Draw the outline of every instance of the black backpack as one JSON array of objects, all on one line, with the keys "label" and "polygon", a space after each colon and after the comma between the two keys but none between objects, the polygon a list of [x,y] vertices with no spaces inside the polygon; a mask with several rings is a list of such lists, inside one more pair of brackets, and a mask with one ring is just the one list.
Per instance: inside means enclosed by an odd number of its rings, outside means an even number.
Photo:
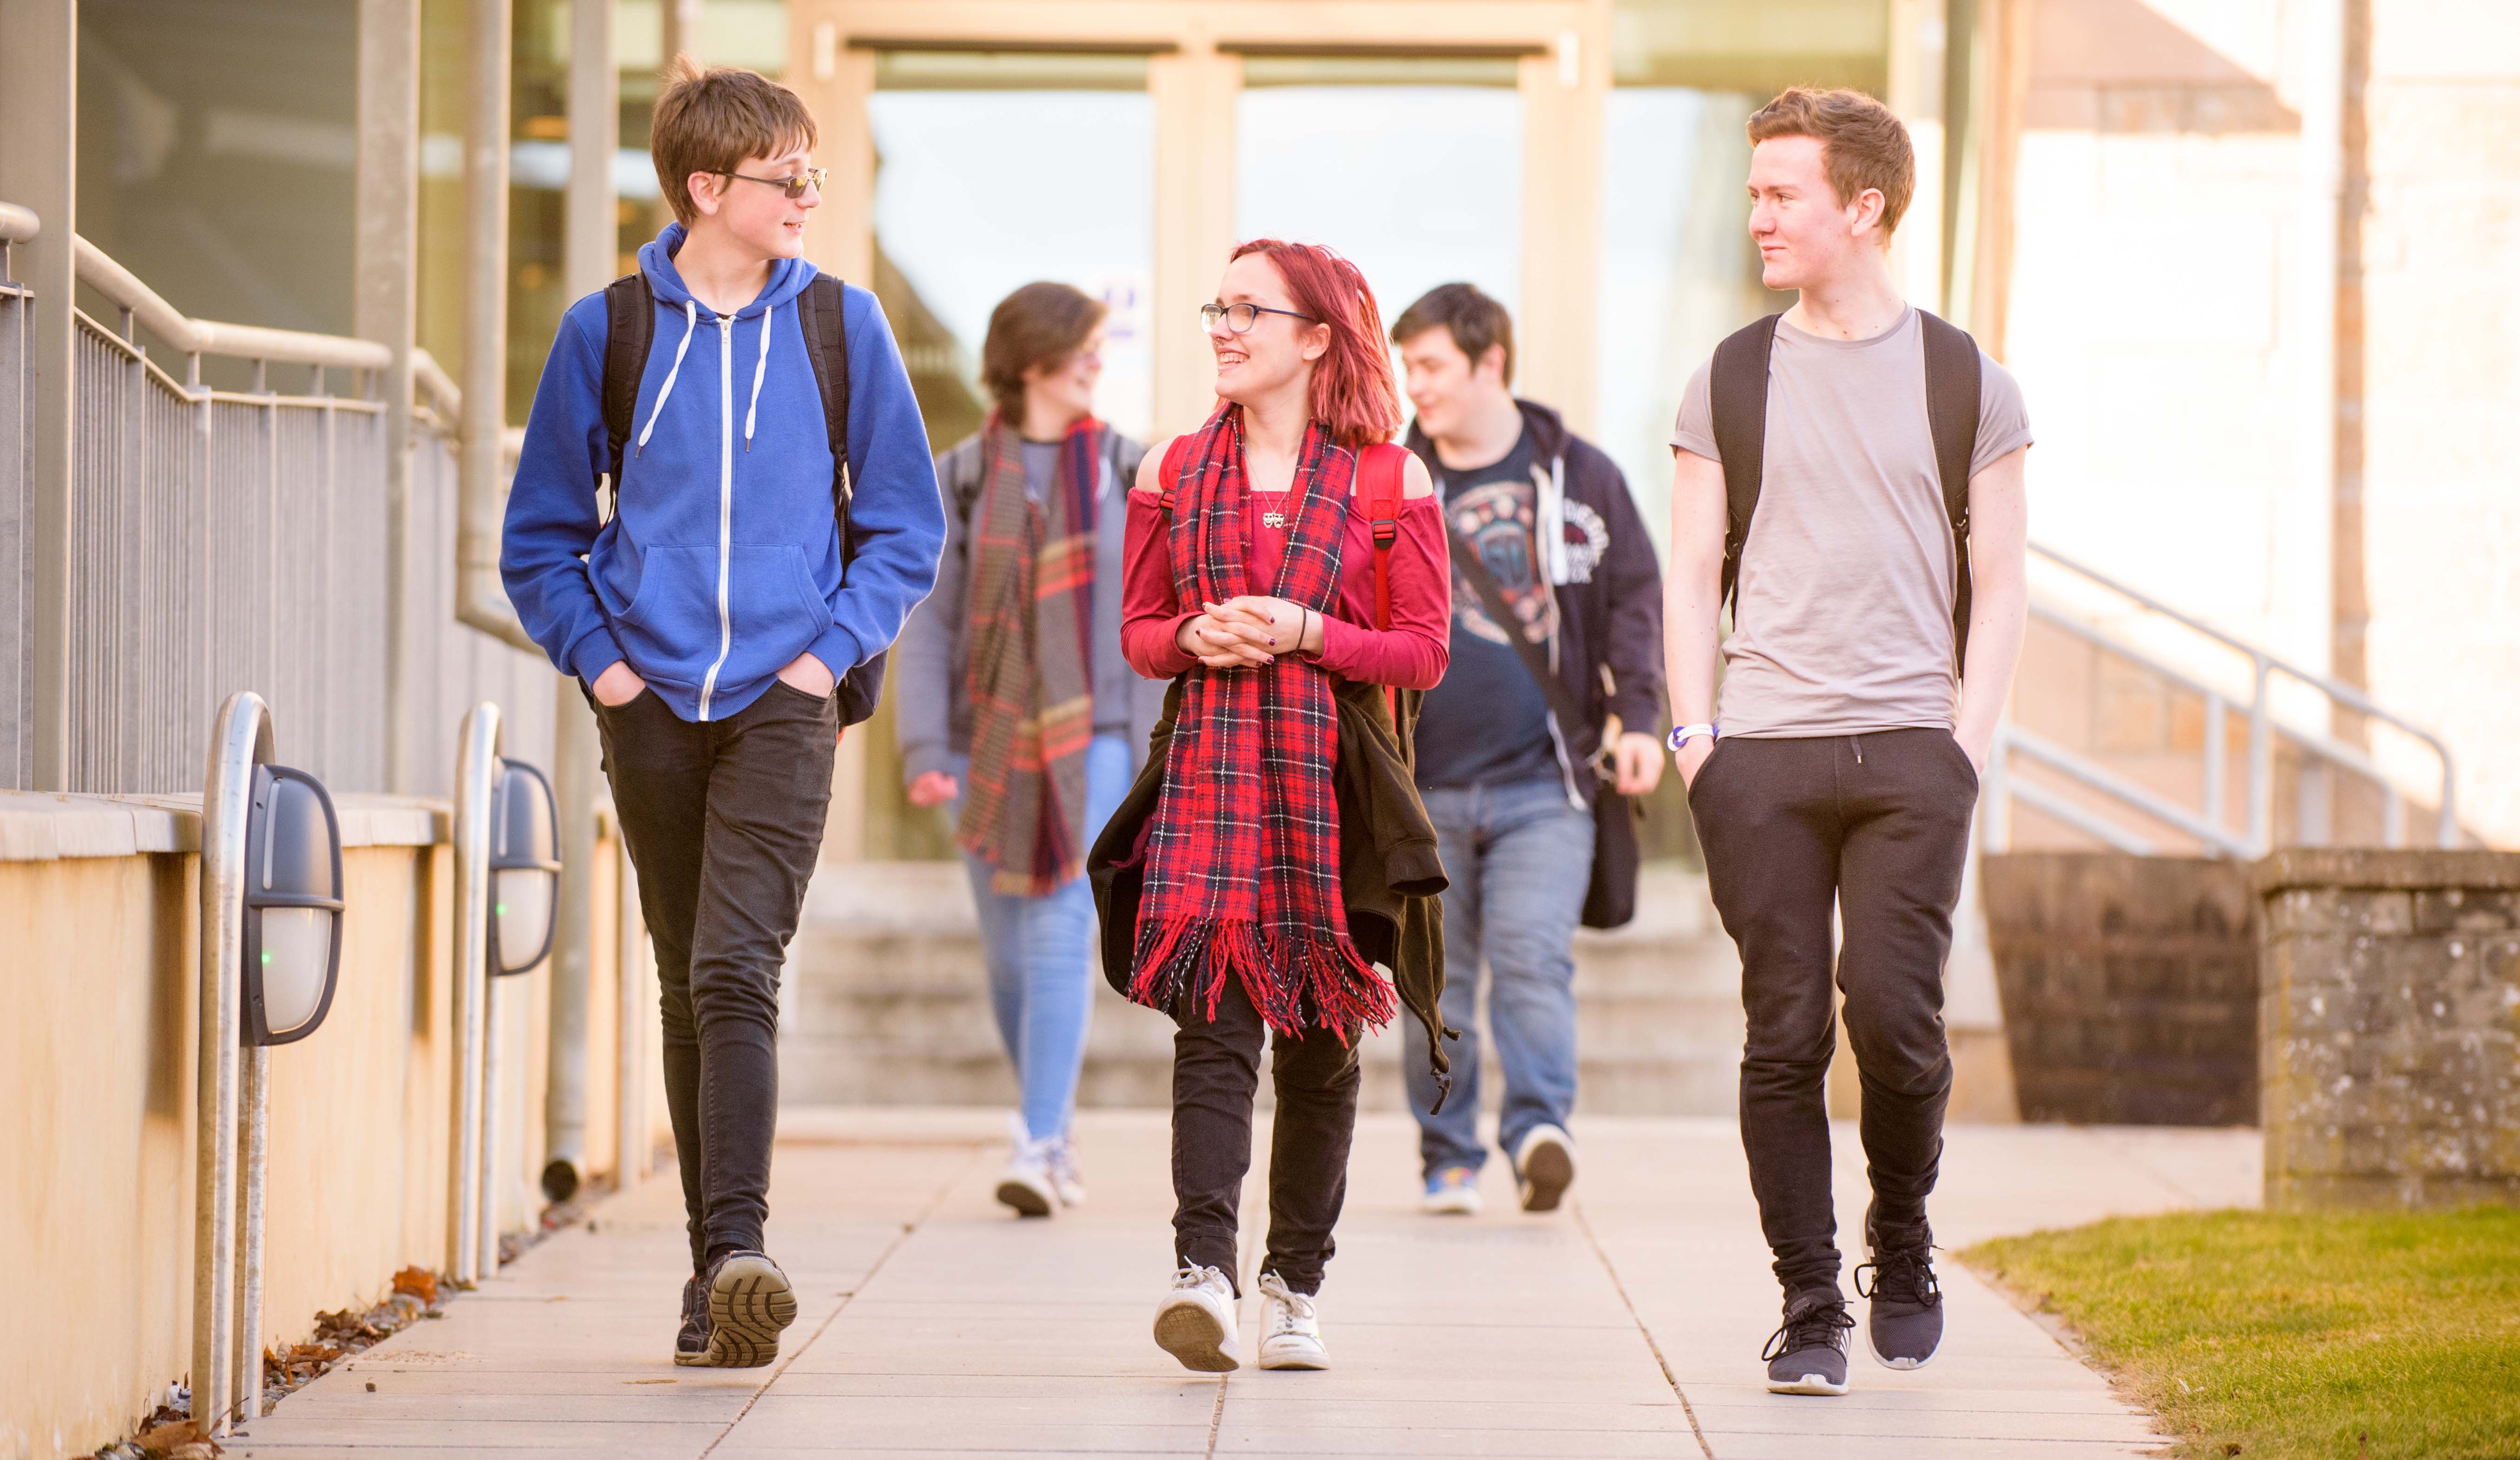
[{"label": "black backpack", "polygon": [[[1728,336],[1715,350],[1709,381],[1712,426],[1726,480],[1727,521],[1719,604],[1733,604],[1741,556],[1762,486],[1769,359],[1779,315],[1771,315]],[[1963,671],[1972,593],[1969,553],[1969,467],[1974,454],[1980,408],[1981,359],[1972,336],[1929,312],[1917,310],[1923,337],[1928,416],[1946,512],[1954,535],[1957,574],[1955,603],[1956,664]]]},{"label": "black backpack", "polygon": [[[825,408],[828,435],[834,459],[832,497],[835,522],[840,538],[844,577],[857,553],[849,510],[853,495],[848,441],[849,379],[841,280],[819,273],[796,300],[797,318]],[[653,334],[655,298],[643,273],[633,272],[607,286],[608,336],[601,396],[608,439],[608,482],[616,507],[625,450],[633,436],[637,399]],[[840,674],[834,695],[842,728],[865,722],[873,715],[881,690],[888,649]]]}]

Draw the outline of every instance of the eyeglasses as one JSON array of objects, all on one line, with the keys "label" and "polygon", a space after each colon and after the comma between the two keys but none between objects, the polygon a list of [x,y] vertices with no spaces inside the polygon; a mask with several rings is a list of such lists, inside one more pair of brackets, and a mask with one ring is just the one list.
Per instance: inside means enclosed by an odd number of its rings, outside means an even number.
[{"label": "eyeglasses", "polygon": [[1238,335],[1247,332],[1256,323],[1260,314],[1282,315],[1313,323],[1320,323],[1314,317],[1296,312],[1240,302],[1228,305],[1216,301],[1200,305],[1198,313],[1203,329],[1212,331],[1221,320],[1231,332]]},{"label": "eyeglasses", "polygon": [[825,188],[828,172],[827,168],[816,167],[805,169],[797,175],[783,179],[761,178],[730,171],[719,171],[714,175],[780,188],[786,198],[791,200],[801,199],[809,189],[819,192]]}]

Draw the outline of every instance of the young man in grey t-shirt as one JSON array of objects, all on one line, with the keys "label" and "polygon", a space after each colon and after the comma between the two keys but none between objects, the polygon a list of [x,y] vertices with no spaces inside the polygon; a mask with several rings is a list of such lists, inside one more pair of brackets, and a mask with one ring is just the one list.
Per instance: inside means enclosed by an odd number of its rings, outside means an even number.
[{"label": "young man in grey t-shirt", "polygon": [[[1872,1190],[1856,1286],[1870,1301],[1868,1336],[1875,1358],[1894,1368],[1915,1368],[1932,1357],[1943,1331],[1924,1206],[1935,1180],[1952,1072],[1941,1015],[1942,982],[1978,781],[2019,654],[2025,616],[2023,458],[2031,438],[2018,387],[2002,368],[1902,299],[1886,262],[1887,243],[1912,194],[1913,155],[1904,127],[1884,106],[1858,93],[1793,89],[1751,117],[1750,223],[1768,288],[1800,291],[1766,349],[1764,417],[1749,413],[1760,459],[1755,511],[1741,540],[1720,708],[1714,674],[1729,517],[1723,440],[1743,441],[1741,408],[1712,361],[1688,382],[1674,433],[1673,558],[1666,579],[1666,641],[1675,745],[1719,913],[1742,953],[1746,1030],[1739,1115],[1754,1191],[1785,1302],[1784,1321],[1763,1354],[1775,1392],[1843,1394],[1849,1316],[1840,1289],[1823,1081],[1833,1050],[1831,913],[1841,916],[1845,943],[1833,963],[1863,1087],[1862,1134]],[[1965,556],[1946,503],[1927,391],[1929,338],[1977,370],[1978,409],[1966,470]],[[1964,560],[1971,590],[1964,643],[1955,617]]]}]

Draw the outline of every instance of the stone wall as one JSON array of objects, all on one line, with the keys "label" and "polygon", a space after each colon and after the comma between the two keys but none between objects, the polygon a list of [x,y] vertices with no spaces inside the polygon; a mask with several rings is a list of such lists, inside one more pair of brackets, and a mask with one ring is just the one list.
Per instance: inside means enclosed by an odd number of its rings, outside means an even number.
[{"label": "stone wall", "polygon": [[2278,853],[2258,864],[2256,882],[2262,905],[2260,1055],[2263,1080],[2266,1202],[2270,1209],[2441,1206],[2483,1200],[2520,1202],[2520,855],[2484,852],[2297,850]]},{"label": "stone wall", "polygon": [[2021,1120],[2076,1123],[2208,1126],[2248,1124],[2257,1116],[2257,961],[2248,867],[2235,862],[2104,853],[2010,853],[1983,858],[1983,897]]}]

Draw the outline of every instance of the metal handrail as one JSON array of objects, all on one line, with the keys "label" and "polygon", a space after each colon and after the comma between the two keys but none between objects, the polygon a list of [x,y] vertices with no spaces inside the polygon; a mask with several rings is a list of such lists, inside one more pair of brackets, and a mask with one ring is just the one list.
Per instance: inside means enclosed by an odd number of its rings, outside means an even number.
[{"label": "metal handrail", "polygon": [[[2385,836],[2395,846],[2402,836],[2404,795],[2366,751],[2326,734],[2274,721],[2270,692],[2271,679],[2279,674],[2322,693],[2330,704],[2390,727],[2430,748],[2440,766],[2440,797],[2436,840],[2445,847],[2458,844],[2453,758],[2436,734],[2377,705],[2361,689],[2292,663],[2052,549],[2032,543],[2030,553],[2247,659],[2250,663],[2247,826],[2241,836],[2223,829],[2228,694],[2125,639],[2050,604],[2032,602],[2034,615],[2106,651],[2128,658],[2206,700],[2205,805],[2201,818],[2089,761],[2007,724],[2003,729],[2031,757],[2151,818],[2166,821],[2219,852],[2238,856],[2261,855],[2272,845],[2272,754],[2278,737],[2318,759],[2371,780],[2383,790]],[[1992,776],[1996,800],[2010,794],[2053,814],[2055,798],[2028,791],[2001,774]],[[2062,818],[2080,828],[2123,848],[2126,840],[2094,829],[2089,812]]]},{"label": "metal handrail", "polygon": [[0,243],[8,243],[31,242],[40,233],[40,220],[33,211],[18,204],[0,202]]},{"label": "metal handrail", "polygon": [[415,346],[411,352],[412,376],[416,396],[426,395],[432,410],[450,426],[459,420],[462,406],[463,393],[428,349]]},{"label": "metal handrail", "polygon": [[377,341],[188,318],[109,255],[81,237],[74,239],[77,278],[131,314],[139,325],[187,355],[203,354],[253,360],[382,372],[393,364],[393,349]]}]

